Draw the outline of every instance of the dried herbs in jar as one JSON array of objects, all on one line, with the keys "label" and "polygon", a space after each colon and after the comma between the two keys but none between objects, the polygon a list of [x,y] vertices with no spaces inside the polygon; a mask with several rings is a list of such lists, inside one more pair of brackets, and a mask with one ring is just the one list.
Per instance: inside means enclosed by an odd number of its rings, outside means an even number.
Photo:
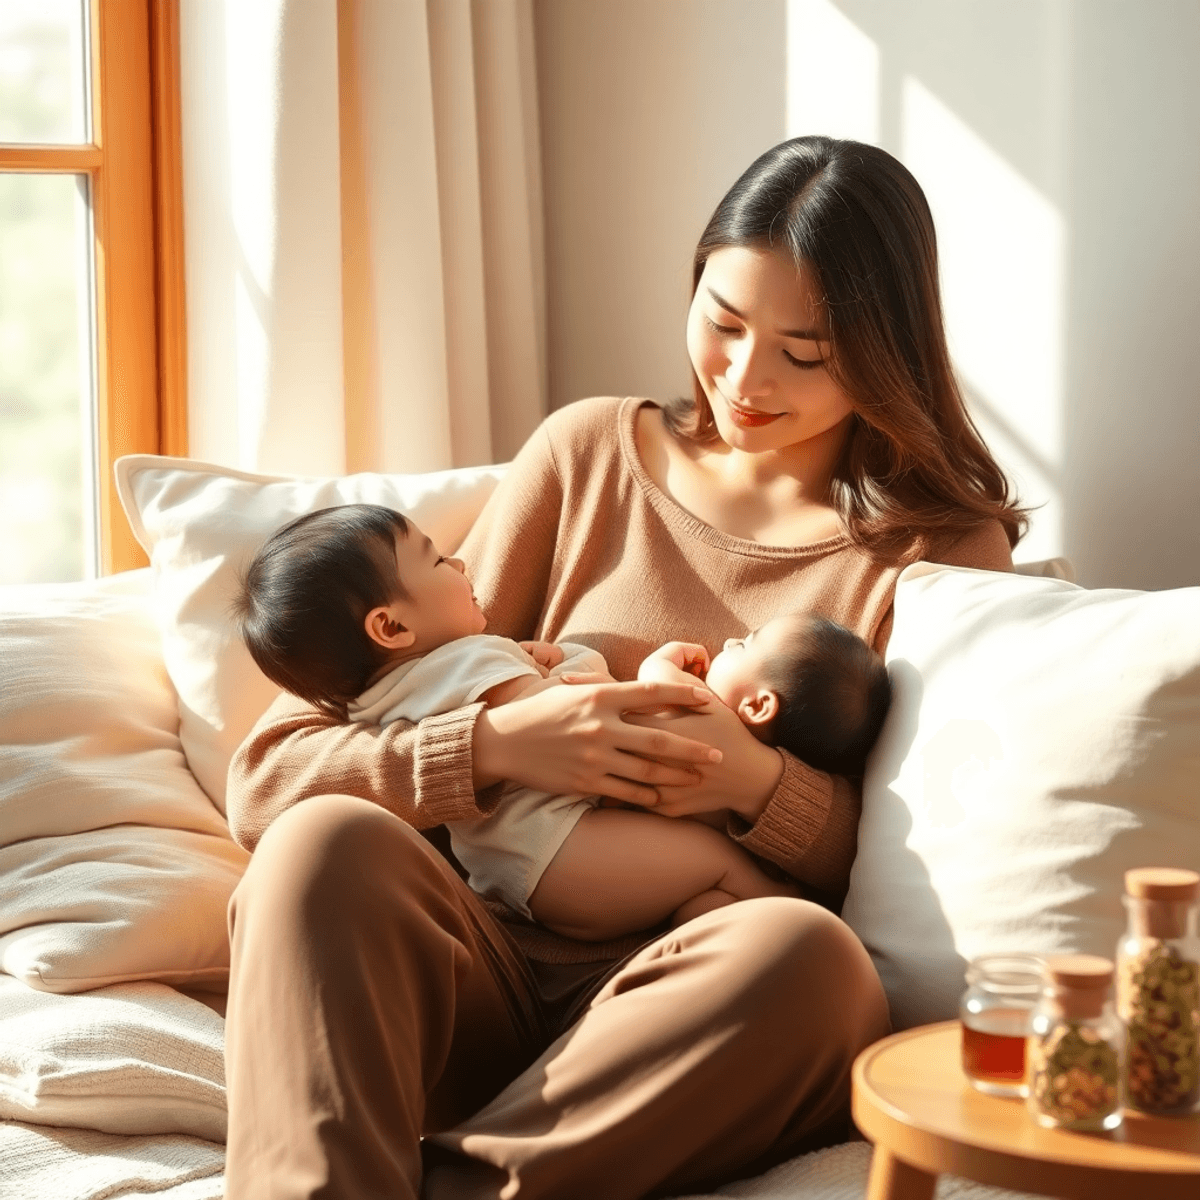
[{"label": "dried herbs in jar", "polygon": [[1155,1114],[1188,1114],[1200,1107],[1200,943],[1196,931],[1200,875],[1188,870],[1144,868],[1126,872],[1126,903],[1130,927],[1118,947],[1117,1010],[1127,1030],[1126,1103],[1132,1108]]},{"label": "dried herbs in jar", "polygon": [[1114,1128],[1121,1123],[1121,1087],[1123,1030],[1109,999],[1114,965],[1102,957],[1078,955],[1052,957],[1045,960],[1043,995],[1033,1013],[1026,1057],[1028,1093],[1027,1106],[1037,1121],[1045,1126],[1094,1131]]}]

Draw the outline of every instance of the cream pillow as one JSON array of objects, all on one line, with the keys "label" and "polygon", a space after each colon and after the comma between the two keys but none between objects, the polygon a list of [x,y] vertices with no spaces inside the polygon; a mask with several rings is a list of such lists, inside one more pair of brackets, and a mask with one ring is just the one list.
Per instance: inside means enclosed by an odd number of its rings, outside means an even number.
[{"label": "cream pillow", "polygon": [[233,752],[278,693],[253,662],[233,628],[229,615],[239,572],[271,533],[295,517],[320,508],[355,502],[383,504],[411,516],[445,553],[456,550],[504,471],[501,465],[411,475],[358,474],[339,478],[304,478],[255,475],[191,460],[137,454],[119,459],[116,468],[118,491],[136,537],[151,557],[165,662],[180,699],[182,743],[190,766],[204,790],[224,812],[226,774]]},{"label": "cream pillow", "polygon": [[858,848],[843,915],[870,951],[891,1003],[894,1024],[898,1029],[955,1016],[966,961],[981,953],[1081,951],[1111,956],[1125,919],[1120,899],[1125,869],[1140,865],[1200,866],[1200,587],[1150,593],[1084,589],[1060,580],[916,564],[901,575],[895,595],[895,624],[886,655],[894,687],[893,705],[866,772]]},{"label": "cream pillow", "polygon": [[224,1072],[224,1021],[208,1007],[162,984],[147,982],[118,984],[75,996],[57,996],[30,990],[17,980],[0,976],[0,1119],[132,1135],[179,1133],[224,1143],[227,1123]]},{"label": "cream pillow", "polygon": [[179,740],[177,701],[163,664],[146,571],[94,583],[0,588],[0,942],[0,968],[35,988],[59,992],[80,991],[123,980],[148,978],[219,987],[229,975],[225,909],[248,856],[230,839],[224,820],[188,771]]}]

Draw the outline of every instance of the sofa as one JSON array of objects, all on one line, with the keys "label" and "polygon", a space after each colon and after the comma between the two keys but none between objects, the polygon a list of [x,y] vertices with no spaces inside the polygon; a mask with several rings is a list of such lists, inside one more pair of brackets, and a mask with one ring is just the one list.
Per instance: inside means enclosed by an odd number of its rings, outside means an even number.
[{"label": "sofa", "polygon": [[[255,475],[188,460],[133,455],[117,465],[118,493],[151,567],[89,583],[0,589],[0,1196],[84,1200],[152,1193],[174,1200],[216,1200],[223,1195],[223,1010],[229,968],[224,908],[248,858],[229,836],[224,814],[225,773],[232,752],[275,693],[231,633],[228,613],[236,572],[274,528],[301,512],[349,500],[385,503],[409,513],[442,547],[456,548],[505,469],[493,466],[424,474],[304,478]],[[1119,899],[1124,869],[1142,865],[1200,866],[1200,587],[1148,592],[1079,588],[1060,559],[1009,575],[915,564],[900,577],[888,660],[895,700],[867,770],[858,854],[842,914],[873,955],[898,1029],[954,1016],[968,958],[987,951],[1111,953],[1124,920]],[[782,1200],[846,1200],[863,1195],[871,1148],[854,1141],[794,1160],[757,1179],[731,1184],[719,1194]],[[941,1196],[1000,1197],[1000,1192],[948,1179]]]}]

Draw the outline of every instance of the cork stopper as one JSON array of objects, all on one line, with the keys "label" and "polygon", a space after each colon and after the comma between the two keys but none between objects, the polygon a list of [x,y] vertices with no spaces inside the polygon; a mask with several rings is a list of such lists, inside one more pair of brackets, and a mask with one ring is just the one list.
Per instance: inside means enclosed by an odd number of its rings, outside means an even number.
[{"label": "cork stopper", "polygon": [[1174,868],[1138,868],[1129,870],[1125,874],[1125,890],[1128,895],[1141,899],[1174,902],[1194,902],[1200,894],[1200,873],[1191,870]]},{"label": "cork stopper", "polygon": [[1057,986],[1083,990],[1105,989],[1111,984],[1114,968],[1112,961],[1100,956],[1078,954],[1049,956],[1045,959],[1046,969],[1051,979]]},{"label": "cork stopper", "polygon": [[1136,868],[1125,873],[1126,904],[1130,911],[1132,931],[1139,936],[1166,940],[1182,937],[1186,933],[1188,909],[1200,895],[1200,874],[1192,870],[1173,868]]},{"label": "cork stopper", "polygon": [[1045,958],[1045,975],[1055,990],[1057,1000],[1065,1017],[1077,1019],[1100,1016],[1113,979],[1114,965],[1110,959],[1091,955],[1058,955]]}]

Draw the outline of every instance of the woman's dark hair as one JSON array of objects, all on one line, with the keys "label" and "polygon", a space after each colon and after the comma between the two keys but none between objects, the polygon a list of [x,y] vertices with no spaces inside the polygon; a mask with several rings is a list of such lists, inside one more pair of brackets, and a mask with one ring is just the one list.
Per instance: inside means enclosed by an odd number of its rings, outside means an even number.
[{"label": "woman's dark hair", "polygon": [[329,715],[346,720],[348,704],[364,691],[369,680],[386,661],[386,651],[368,636],[363,622],[372,609],[407,597],[396,571],[395,536],[408,536],[409,524],[400,513],[379,505],[353,504],[321,510],[301,516],[274,533],[253,558],[241,577],[232,615],[254,661],[271,681]]},{"label": "woman's dark hair", "polygon": [[[830,500],[855,544],[894,553],[940,530],[970,528],[991,517],[1000,520],[1013,547],[1024,532],[1028,520],[969,415],[953,371],[945,339],[934,227],[927,200],[912,174],[889,153],[866,143],[812,136],[786,140],[756,159],[721,201],[702,234],[694,256],[693,295],[711,253],[732,245],[780,250],[811,275],[826,312],[831,342],[829,370],[853,405],[852,427],[833,473]],[[694,396],[669,403],[663,410],[667,427],[678,436],[703,443],[718,437],[711,410],[699,380],[693,374]]]},{"label": "woman's dark hair", "polygon": [[770,664],[766,681],[778,697],[779,710],[770,728],[770,744],[783,748],[816,769],[840,776],[857,777],[863,774],[868,753],[879,735],[891,701],[891,684],[883,659],[863,640],[839,624],[825,618],[813,617],[804,620],[784,641],[780,652]]}]

